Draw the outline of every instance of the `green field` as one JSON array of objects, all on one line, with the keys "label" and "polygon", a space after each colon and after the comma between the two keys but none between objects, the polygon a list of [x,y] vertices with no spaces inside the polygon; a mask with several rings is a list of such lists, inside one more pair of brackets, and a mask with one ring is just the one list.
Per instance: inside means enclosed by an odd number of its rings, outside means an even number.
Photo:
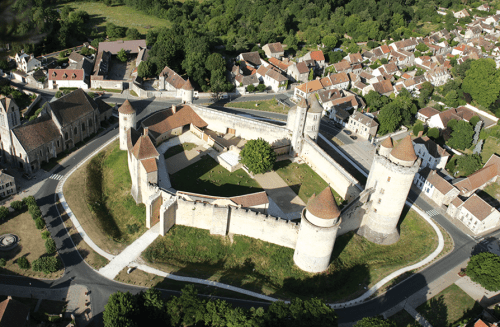
[{"label": "green field", "polygon": [[256,239],[238,235],[223,237],[210,235],[209,231],[177,225],[170,230],[166,236],[157,238],[143,253],[143,257],[155,267],[164,271],[173,272],[179,275],[210,279],[283,298],[318,296],[332,302],[357,297],[381,279],[397,269],[421,260],[432,252],[437,247],[437,239],[431,227],[413,211],[404,212],[405,217],[401,225],[401,238],[396,244],[388,246],[377,245],[351,232],[337,238],[329,270],[321,274],[309,274],[296,267],[293,262],[293,249],[283,247]]},{"label": "green field", "polygon": [[428,320],[431,325],[436,326],[457,326],[460,321],[464,320],[468,320],[475,317],[483,311],[483,308],[473,299],[466,293],[456,285],[453,284],[428,301],[417,308],[417,311]]},{"label": "green field", "polygon": [[104,31],[106,23],[112,23],[119,26],[130,28],[136,28],[141,34],[145,35],[148,29],[160,27],[170,27],[171,25],[169,21],[153,16],[148,15],[130,7],[124,5],[108,7],[101,2],[69,2],[64,5],[69,5],[75,10],[85,10],[91,17],[91,24],[98,27],[99,32]]},{"label": "green field", "polygon": [[[275,164],[274,168],[278,174],[290,187],[306,204],[311,196],[314,194],[318,195],[322,191],[329,185],[325,181],[306,164],[291,163],[288,159],[284,161],[280,161]],[[343,203],[343,199],[332,189],[332,193],[334,194],[336,202],[339,206]]]},{"label": "green field", "polygon": [[231,173],[219,164],[207,154],[197,162],[169,176],[173,187],[178,190],[189,192],[213,195],[214,196],[230,196],[243,195],[263,191],[258,183],[247,174],[244,170],[240,169]]},{"label": "green field", "polygon": [[248,109],[259,110],[263,111],[274,112],[283,114],[287,114],[290,108],[281,104],[279,104],[275,98],[271,99],[272,100],[255,101],[235,102],[231,102],[225,105],[225,107],[237,108]]}]

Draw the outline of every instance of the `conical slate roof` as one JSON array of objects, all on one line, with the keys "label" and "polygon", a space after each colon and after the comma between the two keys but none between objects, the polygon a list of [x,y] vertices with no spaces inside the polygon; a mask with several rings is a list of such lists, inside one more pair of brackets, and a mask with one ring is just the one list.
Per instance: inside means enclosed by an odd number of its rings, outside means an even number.
[{"label": "conical slate roof", "polygon": [[389,148],[393,148],[393,142],[391,137],[389,137],[385,139],[381,144],[382,147]]},{"label": "conical slate roof", "polygon": [[118,110],[119,113],[126,114],[134,114],[136,111],[133,107],[129,100],[127,99],[120,107]]},{"label": "conical slate roof", "polygon": [[308,99],[308,103],[310,104],[310,107],[308,111],[310,113],[322,113],[323,111],[323,109],[319,103],[319,102],[315,94],[311,94]]},{"label": "conical slate roof", "polygon": [[414,161],[417,159],[411,139],[410,135],[408,135],[391,151],[391,155],[396,158],[403,161]]},{"label": "conical slate roof", "polygon": [[301,99],[297,105],[297,107],[303,108],[307,108],[308,107],[305,98],[300,97],[302,98]]},{"label": "conical slate roof", "polygon": [[336,204],[335,200],[329,186],[328,186],[317,196],[313,195],[310,199],[307,205],[307,210],[313,215],[319,218],[326,219],[334,219],[338,218],[340,214],[340,210]]},{"label": "conical slate roof", "polygon": [[194,88],[193,88],[191,83],[190,82],[189,77],[186,82],[184,84],[182,88],[182,89],[187,90],[194,90]]}]

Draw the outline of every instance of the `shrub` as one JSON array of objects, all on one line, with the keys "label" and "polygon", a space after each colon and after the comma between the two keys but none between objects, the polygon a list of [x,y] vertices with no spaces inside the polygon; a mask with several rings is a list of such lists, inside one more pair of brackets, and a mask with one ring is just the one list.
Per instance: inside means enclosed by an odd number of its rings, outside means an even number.
[{"label": "shrub", "polygon": [[5,267],[6,265],[6,259],[4,258],[0,258],[0,267]]},{"label": "shrub", "polygon": [[133,234],[139,231],[139,227],[138,225],[134,223],[135,224],[127,224],[127,230],[129,234]]},{"label": "shrub", "polygon": [[247,86],[247,91],[250,92],[254,92],[255,90],[255,86],[251,84]]},{"label": "shrub", "polygon": [[44,228],[45,226],[45,221],[41,218],[36,218],[35,221],[36,228],[40,230]]},{"label": "shrub", "polygon": [[439,134],[439,129],[437,128],[432,128],[428,130],[427,135],[432,138],[435,139],[439,138],[440,132]]},{"label": "shrub", "polygon": [[48,254],[52,254],[56,252],[56,245],[54,240],[50,238],[47,238],[45,242],[45,247]]},{"label": "shrub", "polygon": [[24,205],[29,206],[30,204],[33,205],[33,204],[36,205],[36,201],[34,197],[32,196],[28,196],[30,197],[23,198],[22,201]]},{"label": "shrub", "polygon": [[17,259],[17,263],[19,267],[20,268],[25,270],[30,268],[30,264],[27,258],[25,257],[19,257],[21,258]]},{"label": "shrub", "polygon": [[479,116],[474,116],[469,120],[471,121],[469,121],[472,126],[475,127],[476,125],[480,120]]},{"label": "shrub", "polygon": [[37,205],[31,205],[27,207],[30,214],[32,217],[32,219],[36,219],[41,218],[42,214],[41,211]]},{"label": "shrub", "polygon": [[266,88],[267,87],[263,84],[259,84],[257,87],[257,90],[260,92],[264,91]]},{"label": "shrub", "polygon": [[59,260],[55,257],[41,257],[33,262],[33,270],[36,271],[41,271],[47,274],[54,272],[55,272],[59,269],[60,265],[60,264]]},{"label": "shrub", "polygon": [[8,216],[9,215],[9,211],[6,207],[2,206],[0,206],[0,220],[5,220]]},{"label": "shrub", "polygon": [[467,266],[466,270],[467,274],[473,282],[477,282],[486,289],[490,291],[496,291],[500,290],[500,275],[497,273],[500,269],[500,258],[498,255],[488,252],[484,252],[479,254],[472,256]]},{"label": "shrub", "polygon": [[17,211],[21,211],[24,207],[23,202],[19,201],[13,201],[10,205],[10,207]]},{"label": "shrub", "polygon": [[418,135],[420,131],[424,131],[424,127],[421,121],[420,121],[416,123],[413,128],[413,133],[415,136],[419,136]]},{"label": "shrub", "polygon": [[50,232],[48,231],[43,231],[41,235],[44,240],[50,239]]},{"label": "shrub", "polygon": [[62,97],[63,93],[61,91],[57,91],[54,96],[56,97],[54,98],[58,98]]}]

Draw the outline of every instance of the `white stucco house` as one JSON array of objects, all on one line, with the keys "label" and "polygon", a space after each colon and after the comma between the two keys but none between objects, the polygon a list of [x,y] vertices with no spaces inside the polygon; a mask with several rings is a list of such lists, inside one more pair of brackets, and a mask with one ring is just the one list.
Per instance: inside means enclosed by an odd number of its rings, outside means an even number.
[{"label": "white stucco house", "polygon": [[451,216],[459,220],[475,234],[479,234],[489,230],[491,230],[499,226],[500,222],[500,212],[485,201],[476,194],[473,195],[464,201],[457,197],[450,204],[446,212]]},{"label": "white stucco house", "polygon": [[445,205],[449,205],[459,194],[459,190],[443,177],[435,170],[432,170],[427,167],[425,167],[415,174],[414,183],[424,194],[435,202],[439,206]]},{"label": "white stucco house", "polygon": [[448,152],[426,136],[422,136],[414,139],[413,141],[415,152],[418,157],[422,159],[421,167],[428,167],[431,169],[444,169],[448,160],[450,156]]},{"label": "white stucco house", "polygon": [[85,80],[85,73],[84,69],[50,69],[48,76],[48,89],[57,89],[63,87],[74,87],[84,89],[89,89],[88,85]]},{"label": "white stucco house", "polygon": [[365,139],[370,139],[375,136],[379,125],[374,118],[362,113],[356,110],[349,118],[348,125],[347,123],[346,128],[356,134]]}]

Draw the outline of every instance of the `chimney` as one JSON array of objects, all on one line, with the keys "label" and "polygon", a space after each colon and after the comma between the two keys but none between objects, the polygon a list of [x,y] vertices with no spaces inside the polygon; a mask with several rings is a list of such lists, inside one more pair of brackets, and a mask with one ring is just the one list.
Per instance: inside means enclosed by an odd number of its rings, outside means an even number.
[{"label": "chimney", "polygon": [[147,127],[145,127],[143,133],[144,136],[148,136],[149,128]]},{"label": "chimney", "polygon": [[172,112],[174,115],[177,111],[176,105],[172,105]]},{"label": "chimney", "polygon": [[8,300],[12,300],[12,296],[8,296],[7,298]]}]

